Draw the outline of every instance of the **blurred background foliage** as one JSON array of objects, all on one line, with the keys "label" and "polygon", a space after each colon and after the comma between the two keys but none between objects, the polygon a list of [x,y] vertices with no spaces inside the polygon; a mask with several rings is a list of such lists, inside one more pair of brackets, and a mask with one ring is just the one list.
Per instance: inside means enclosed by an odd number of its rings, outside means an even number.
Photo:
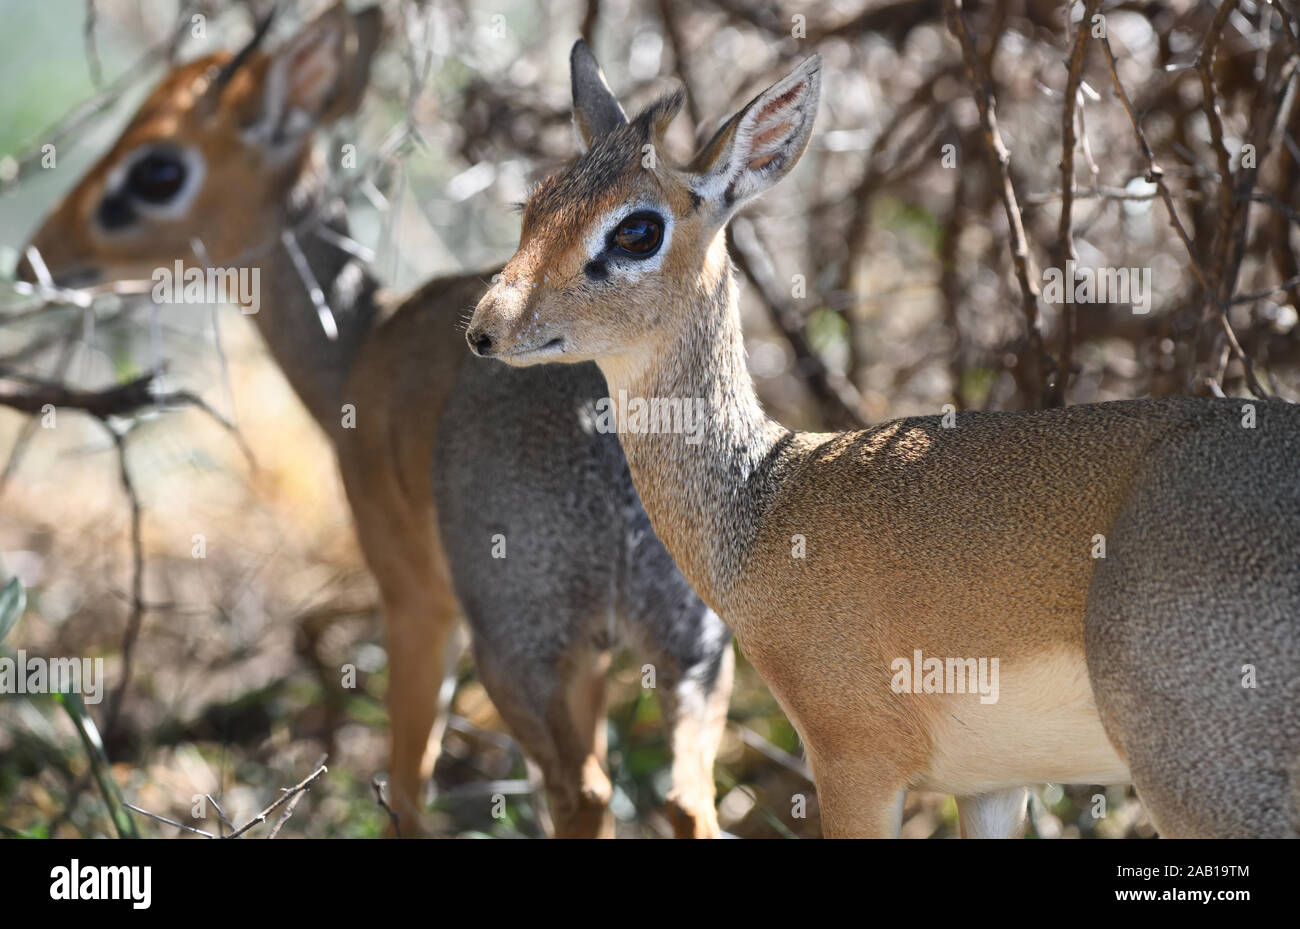
[{"label": "blurred background foliage", "polygon": [[[397,290],[437,274],[490,267],[512,253],[528,187],[574,154],[566,63],[573,38],[586,34],[630,112],[682,79],[692,98],[670,141],[679,157],[792,61],[816,49],[826,57],[824,98],[813,147],[789,180],[747,213],[733,229],[752,370],[769,411],[789,427],[826,428],[957,408],[1027,408],[1045,402],[1038,389],[1061,372],[1034,373],[997,173],[989,162],[970,81],[938,0],[663,0],[385,1],[391,34],[360,112],[330,140],[371,152],[404,119],[419,129],[349,202],[354,237],[376,250],[375,270]],[[130,803],[211,830],[216,815],[193,816],[194,797],[211,793],[235,822],[253,815],[328,752],[330,769],[302,802],[284,835],[378,836],[387,821],[370,783],[384,768],[386,659],[374,585],[361,564],[330,452],[244,318],[222,309],[220,356],[208,311],[187,305],[158,314],[116,298],[29,314],[24,296],[0,280],[0,365],[93,390],[120,383],[167,361],[166,387],[191,391],[235,424],[259,463],[254,471],[224,429],[194,410],[131,416],[126,459],[142,504],[143,615],[120,718],[103,733],[114,780]],[[9,274],[30,231],[108,143],[168,64],[246,41],[264,2],[159,0],[0,0],[0,276]],[[1152,312],[1135,315],[1128,305],[1037,306],[1048,358],[1060,359],[1067,327],[1073,335],[1067,403],[1205,390],[1244,394],[1242,364],[1224,357],[1185,250],[1145,175],[1147,166],[1095,42],[1083,64],[1073,234],[1079,263],[1153,269]],[[123,499],[113,441],[97,423],[68,414],[52,430],[0,408],[0,580],[20,578],[29,602],[4,652],[104,657],[110,694],[122,679],[133,579],[130,512]],[[1244,235],[1228,289],[1229,319],[1270,390],[1294,399],[1297,385],[1296,183],[1293,7],[1241,1],[1221,24],[1215,79]],[[1211,268],[1221,228],[1218,163],[1194,61],[1219,7],[1194,0],[1102,4],[1118,69],[1189,230],[1197,260]],[[1059,264],[1062,110],[1068,56],[1083,4],[1027,0],[967,3],[967,21],[993,88],[1032,254],[1040,268]],[[0,695],[0,825],[28,835],[113,835],[114,827],[74,722],[51,701]],[[817,804],[793,729],[742,658],[716,773],[721,826],[734,836],[818,836]],[[434,829],[446,835],[538,836],[544,829],[525,763],[464,660],[436,778]],[[613,669],[608,749],[620,836],[665,836],[666,745],[654,694],[640,687],[640,661],[626,655]],[[1043,786],[1031,801],[1033,836],[1151,836],[1151,827],[1129,789]],[[955,836],[952,799],[913,792],[904,811],[904,836]],[[284,0],[273,42],[322,5]],[[77,114],[47,169],[36,154],[68,113]],[[412,53],[430,53],[431,77],[411,92]],[[1241,146],[1260,142],[1258,174],[1245,186]],[[176,828],[140,819],[143,835],[176,835]],[[357,687],[341,686],[342,665],[357,666]],[[505,818],[490,815],[496,793],[507,797]],[[206,558],[191,557],[196,534],[205,536]],[[88,711],[104,727],[109,699]]]}]

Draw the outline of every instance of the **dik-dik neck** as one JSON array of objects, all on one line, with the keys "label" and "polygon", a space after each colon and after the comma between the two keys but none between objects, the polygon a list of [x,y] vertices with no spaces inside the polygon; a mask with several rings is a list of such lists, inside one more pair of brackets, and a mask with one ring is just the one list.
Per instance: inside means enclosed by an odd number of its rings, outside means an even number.
[{"label": "dik-dik neck", "polygon": [[[356,353],[372,328],[376,317],[375,294],[377,284],[360,262],[317,233],[307,231],[294,237],[310,272],[309,278],[297,267],[289,245],[277,240],[259,263],[264,284],[261,309],[253,317],[263,339],[297,395],[326,432],[332,434],[340,426],[344,384]],[[312,294],[313,282],[320,289],[337,329],[337,338],[331,338]],[[341,220],[330,226],[337,232],[347,231]]]},{"label": "dik-dik neck", "polygon": [[637,490],[655,529],[697,591],[714,606],[724,603],[762,510],[766,480],[787,430],[764,415],[747,368],[734,273],[721,234],[710,250],[704,273],[693,283],[673,318],[683,321],[680,329],[664,336],[655,348],[601,360],[600,364],[617,411],[622,397],[692,402],[703,416],[693,432],[666,434],[632,428],[627,415],[619,417],[619,435]]}]

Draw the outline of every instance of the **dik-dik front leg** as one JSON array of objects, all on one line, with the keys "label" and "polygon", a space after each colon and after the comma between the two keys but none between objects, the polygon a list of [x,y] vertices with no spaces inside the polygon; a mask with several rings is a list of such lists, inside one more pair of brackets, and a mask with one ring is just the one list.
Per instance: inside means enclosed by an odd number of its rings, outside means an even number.
[{"label": "dik-dik front leg", "polygon": [[459,611],[454,598],[446,588],[430,589],[431,585],[422,590],[403,590],[400,595],[386,595],[384,602],[389,673],[386,701],[390,719],[391,739],[389,761],[389,802],[398,817],[397,834],[407,837],[420,834],[424,787],[430,780],[441,746],[441,727],[430,739],[443,708],[440,704],[444,681],[453,670],[461,649],[451,633],[455,630]]},{"label": "dik-dik front leg", "polygon": [[860,757],[820,760],[813,746],[808,746],[809,763],[813,770],[821,816],[823,836],[827,838],[897,838],[901,828],[903,806],[906,793],[906,777],[901,773],[892,773],[885,766],[866,762]]}]

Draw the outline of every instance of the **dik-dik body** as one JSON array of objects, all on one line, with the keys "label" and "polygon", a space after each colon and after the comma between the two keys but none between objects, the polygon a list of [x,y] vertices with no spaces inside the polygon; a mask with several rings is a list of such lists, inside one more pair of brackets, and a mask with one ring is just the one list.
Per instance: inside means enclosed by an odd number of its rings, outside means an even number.
[{"label": "dik-dik body", "polygon": [[[733,213],[789,172],[809,143],[819,94],[821,62],[813,56],[731,118],[689,164],[672,163],[662,134],[683,102],[677,92],[628,121],[582,42],[574,47],[575,122],[587,150],[577,161],[539,186],[525,207],[519,250],[478,305],[466,337],[474,352],[521,367],[553,361],[597,362],[614,397],[701,400],[707,410],[702,442],[661,430],[618,407],[620,439],[652,524],[696,590],[718,611],[794,723],[807,747],[828,835],[896,836],[905,790],[919,788],[956,794],[964,835],[1017,835],[1024,829],[1025,785],[1043,781],[1095,784],[1134,782],[1162,836],[1295,836],[1300,829],[1300,408],[1285,403],[1169,398],[1083,406],[1037,413],[975,413],[901,420],[856,433],[812,434],[789,431],[763,414],[745,365],[737,293],[723,230]],[[955,687],[955,676],[924,682],[925,658],[996,669],[997,692]]]},{"label": "dik-dik body", "polygon": [[[604,672],[620,632],[626,631],[655,670],[674,760],[668,811],[678,836],[714,836],[712,763],[723,725],[732,672],[729,632],[689,587],[652,531],[634,492],[616,437],[593,430],[586,409],[607,391],[595,366],[515,372],[466,356],[460,322],[482,294],[487,274],[435,279],[405,299],[386,300],[365,268],[336,245],[345,223],[328,199],[310,155],[312,133],[357,106],[381,30],[377,10],[351,15],[340,4],[301,30],[271,55],[257,50],[263,32],[238,55],[214,55],[180,67],[163,78],[105,157],[76,186],[31,240],[40,261],[57,284],[78,285],[113,279],[145,279],[179,259],[192,266],[259,267],[263,291],[255,323],[293,388],[333,443],[365,559],[379,582],[388,634],[391,797],[406,835],[418,827],[421,785],[430,775],[439,740],[431,741],[450,632],[463,605],[482,682],[513,732],[543,772],[557,835],[608,835],[610,784],[604,772]],[[307,281],[319,283],[338,328],[332,339],[323,327]],[[21,276],[34,281],[41,275],[34,262],[24,262]],[[345,403],[355,409],[355,428],[344,428]],[[295,250],[307,261],[308,276],[295,265]]]}]

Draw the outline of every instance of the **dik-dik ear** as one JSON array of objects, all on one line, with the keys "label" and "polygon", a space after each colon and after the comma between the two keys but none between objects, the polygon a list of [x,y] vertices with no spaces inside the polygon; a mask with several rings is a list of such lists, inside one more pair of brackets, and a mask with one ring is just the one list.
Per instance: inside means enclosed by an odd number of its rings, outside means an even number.
[{"label": "dik-dik ear", "polygon": [[249,127],[249,136],[269,146],[279,148],[300,140],[317,127],[326,125],[354,110],[360,101],[369,78],[370,62],[382,36],[382,17],[377,7],[370,7],[354,15],[340,2],[303,28],[271,56],[263,84],[261,109],[253,126]]},{"label": "dik-dik ear", "polygon": [[576,134],[584,151],[590,148],[596,138],[627,124],[628,120],[625,113],[607,84],[600,66],[584,40],[580,39],[574,45],[571,52],[571,67],[573,102],[573,117]]},{"label": "dik-dik ear", "polygon": [[810,138],[819,99],[821,71],[821,55],[812,55],[788,75],[763,92],[723,125],[695,159],[689,169],[695,176],[691,189],[724,221],[739,208],[771,187],[790,171],[804,152]]}]

